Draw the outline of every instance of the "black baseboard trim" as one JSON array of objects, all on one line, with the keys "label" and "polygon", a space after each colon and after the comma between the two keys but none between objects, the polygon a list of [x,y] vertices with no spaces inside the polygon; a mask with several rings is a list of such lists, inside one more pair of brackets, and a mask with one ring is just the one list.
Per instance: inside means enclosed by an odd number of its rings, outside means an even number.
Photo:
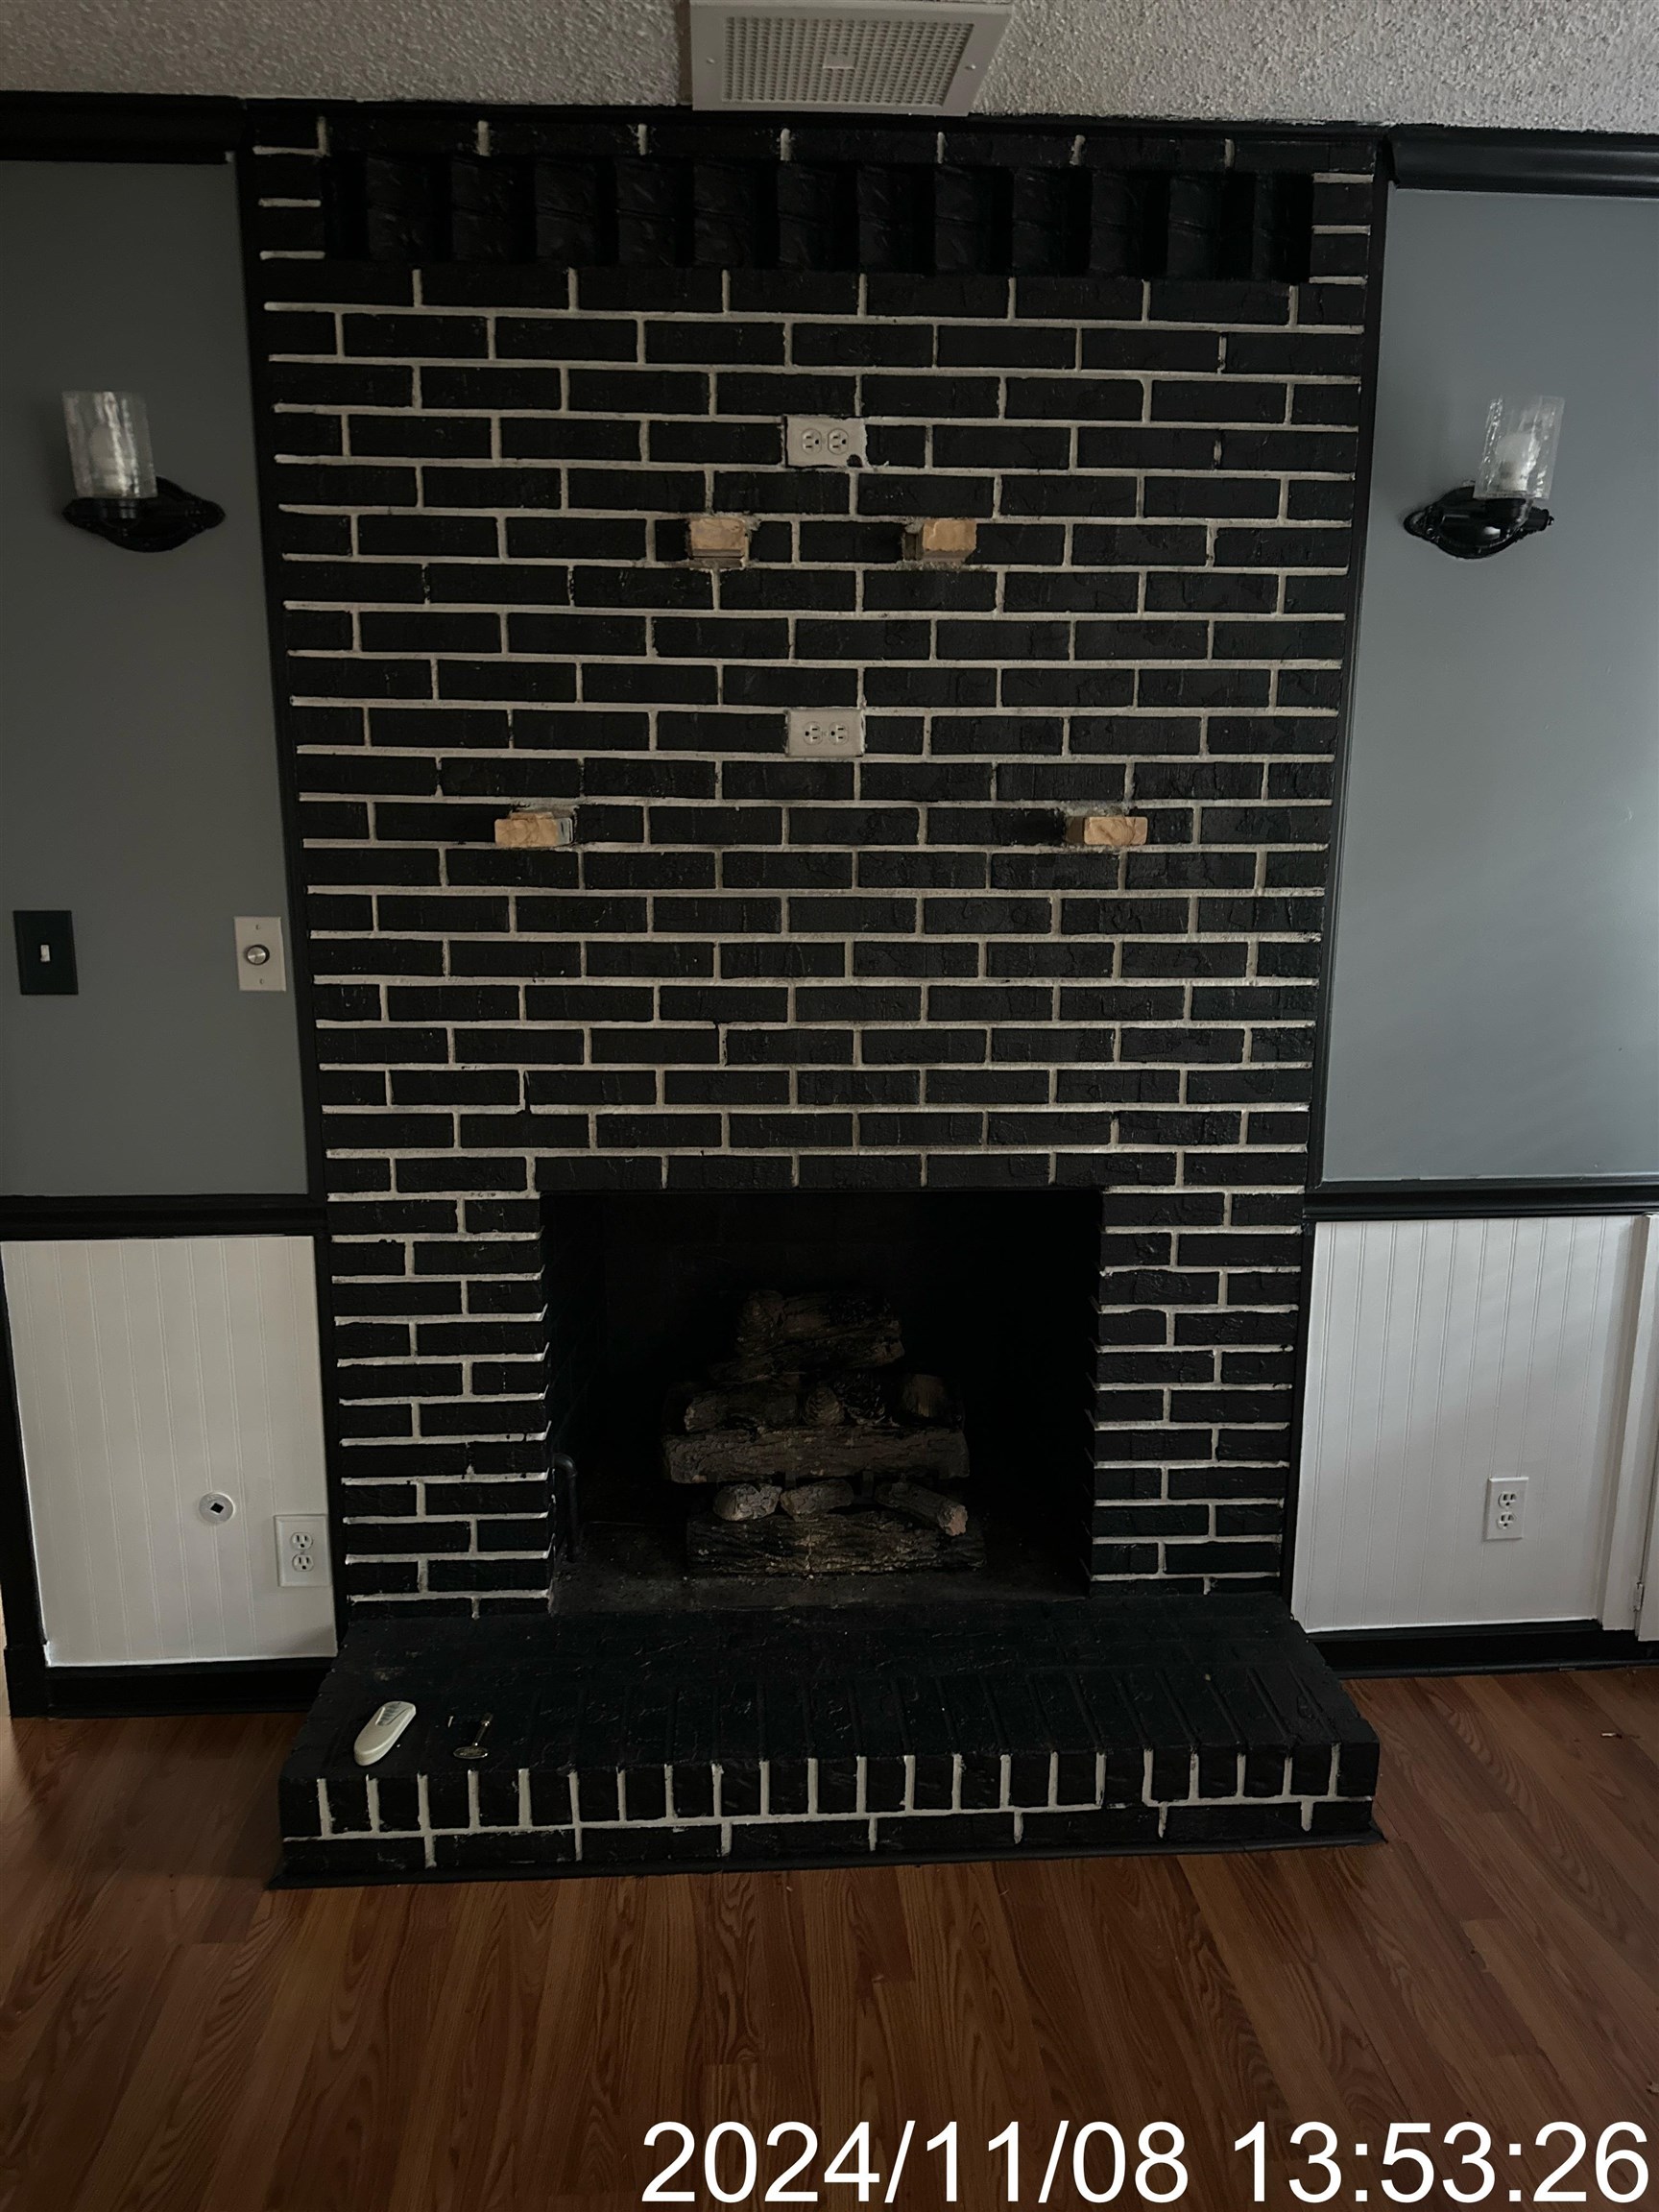
[{"label": "black baseboard trim", "polygon": [[1640,1642],[1631,1631],[1611,1631],[1591,1621],[1458,1627],[1341,1631],[1311,1635],[1310,1641],[1336,1675],[1343,1679],[1659,1666],[1659,1642]]},{"label": "black baseboard trim", "polygon": [[268,1712],[305,1713],[333,1663],[325,1658],[184,1663],[161,1665],[38,1667],[13,1665],[12,1651],[7,1652],[7,1675],[12,1718],[80,1719],[246,1714]]}]

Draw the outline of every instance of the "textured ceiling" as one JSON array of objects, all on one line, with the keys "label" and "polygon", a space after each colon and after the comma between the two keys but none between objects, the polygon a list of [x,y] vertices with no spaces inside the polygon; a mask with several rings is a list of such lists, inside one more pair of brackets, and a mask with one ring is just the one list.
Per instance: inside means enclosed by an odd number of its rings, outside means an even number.
[{"label": "textured ceiling", "polygon": [[[1010,112],[1388,121],[1659,132],[1659,7],[1647,0],[1015,0],[1015,15],[983,105]],[[6,88],[373,99],[430,98],[503,103],[667,103],[681,97],[675,0],[0,0],[0,84]]]}]

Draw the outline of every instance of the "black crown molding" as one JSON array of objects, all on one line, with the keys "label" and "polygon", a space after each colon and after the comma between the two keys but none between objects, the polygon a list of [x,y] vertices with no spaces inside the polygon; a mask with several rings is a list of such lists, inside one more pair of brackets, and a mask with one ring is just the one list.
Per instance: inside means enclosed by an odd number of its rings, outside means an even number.
[{"label": "black crown molding", "polygon": [[306,117],[370,129],[383,149],[438,150],[434,137],[453,139],[456,154],[474,150],[475,131],[455,139],[458,122],[534,126],[540,131],[676,131],[731,148],[736,135],[774,136],[783,128],[830,131],[843,139],[881,136],[902,159],[937,159],[924,144],[946,139],[946,161],[973,146],[973,158],[1001,165],[1070,163],[1056,148],[1069,137],[1119,142],[1121,165],[1172,169],[1197,158],[1209,168],[1231,140],[1253,166],[1312,167],[1360,145],[1384,147],[1395,182],[1407,188],[1659,195],[1659,136],[1587,132],[1522,132],[1409,124],[1383,132],[1358,121],[1232,123],[1180,118],[971,115],[941,129],[933,119],[853,116],[804,122],[800,115],[703,116],[685,107],[536,107],[463,102],[356,103],[324,99],[252,100],[159,95],[76,94],[22,91],[0,95],[0,158],[216,161]]},{"label": "black crown molding", "polygon": [[231,100],[184,97],[33,93],[0,95],[0,158],[217,163],[226,159],[245,141],[248,111],[245,104]]},{"label": "black crown molding", "polygon": [[318,195],[320,217],[312,226],[286,219],[269,250],[402,268],[453,264],[1001,274],[1044,274],[1304,282],[1310,274],[1313,177],[1335,171],[1370,175],[1377,159],[1375,140],[1017,120],[1012,128],[947,128],[904,118],[751,119],[650,111],[621,118],[600,110],[526,109],[490,117],[469,109],[321,109],[254,123],[274,160]]},{"label": "black crown molding", "polygon": [[1635,196],[1659,196],[1659,137],[1592,133],[1468,130],[1437,127],[1413,127],[1388,132],[1386,141],[1395,182],[1403,188]]}]

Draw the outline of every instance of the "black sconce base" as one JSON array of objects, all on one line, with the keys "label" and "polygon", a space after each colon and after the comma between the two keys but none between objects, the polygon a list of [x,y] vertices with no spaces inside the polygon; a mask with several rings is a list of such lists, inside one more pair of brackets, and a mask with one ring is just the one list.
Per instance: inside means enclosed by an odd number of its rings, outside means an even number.
[{"label": "black sconce base", "polygon": [[1551,525],[1553,518],[1548,510],[1519,497],[1476,498],[1472,485],[1465,485],[1406,517],[1404,526],[1407,533],[1424,540],[1450,556],[1464,560],[1487,558]]},{"label": "black sconce base", "polygon": [[158,477],[156,496],[146,499],[76,498],[63,509],[64,519],[129,551],[156,552],[175,549],[225,520],[225,511],[217,504],[189,493],[172,481]]}]

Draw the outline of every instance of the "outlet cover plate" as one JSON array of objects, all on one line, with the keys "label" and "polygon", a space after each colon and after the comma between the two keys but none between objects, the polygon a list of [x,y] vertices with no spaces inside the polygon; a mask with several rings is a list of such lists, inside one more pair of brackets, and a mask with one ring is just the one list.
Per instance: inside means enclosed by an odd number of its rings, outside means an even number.
[{"label": "outlet cover plate", "polygon": [[1524,1535],[1528,1479],[1525,1477],[1492,1477],[1487,1481],[1483,1535],[1486,1541],[1520,1540]]},{"label": "outlet cover plate", "polygon": [[331,1579],[326,1513],[275,1516],[278,1586],[289,1588],[326,1586]]},{"label": "outlet cover plate", "polygon": [[785,459],[790,467],[845,468],[863,465],[866,459],[866,427],[860,420],[813,417],[785,418]]},{"label": "outlet cover plate", "polygon": [[865,724],[863,712],[850,709],[789,709],[785,754],[794,758],[841,758],[861,756],[864,750]]}]

